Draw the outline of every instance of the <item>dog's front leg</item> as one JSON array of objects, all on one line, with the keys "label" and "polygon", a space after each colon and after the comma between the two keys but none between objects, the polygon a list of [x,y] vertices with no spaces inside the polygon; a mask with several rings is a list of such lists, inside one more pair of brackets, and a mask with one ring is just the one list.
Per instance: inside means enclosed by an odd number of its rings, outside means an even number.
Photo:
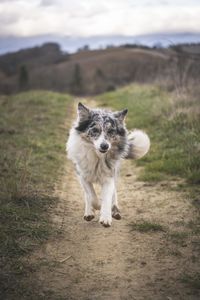
[{"label": "dog's front leg", "polygon": [[104,183],[103,182],[102,189],[101,198],[102,202],[100,214],[100,222],[103,226],[107,227],[111,226],[112,218],[112,211],[111,213],[112,207],[112,202],[113,196],[115,189],[115,185],[114,178],[107,178]]},{"label": "dog's front leg", "polygon": [[115,188],[113,195],[112,208],[112,217],[116,219],[116,220],[120,220],[121,218],[121,216],[120,211],[118,206],[117,193]]},{"label": "dog's front leg", "polygon": [[84,190],[85,194],[85,208],[84,219],[87,221],[91,221],[94,217],[94,209],[99,209],[99,205],[97,197],[93,186],[92,183],[91,183],[87,181],[82,177],[80,177],[80,182]]}]

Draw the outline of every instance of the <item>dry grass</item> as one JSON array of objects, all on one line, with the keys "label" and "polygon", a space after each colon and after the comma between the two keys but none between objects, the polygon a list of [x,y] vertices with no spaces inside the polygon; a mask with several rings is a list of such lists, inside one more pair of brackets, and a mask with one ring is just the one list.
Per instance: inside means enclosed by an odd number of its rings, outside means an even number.
[{"label": "dry grass", "polygon": [[99,97],[101,105],[112,107],[115,109],[121,109],[125,107],[129,108],[129,113],[127,119],[128,128],[141,128],[146,129],[150,136],[152,144],[150,154],[138,162],[139,166],[144,166],[144,170],[141,174],[140,179],[150,181],[164,180],[166,176],[177,176],[185,178],[189,184],[199,184],[200,172],[200,135],[199,100],[197,96],[192,97],[188,92],[177,95],[176,93],[168,93],[159,88],[150,86],[133,85],[118,91],[106,94]]},{"label": "dry grass", "polygon": [[46,240],[51,234],[55,233],[49,220],[47,212],[48,208],[55,203],[55,198],[53,195],[54,186],[58,176],[62,171],[63,161],[65,158],[65,151],[64,147],[66,136],[66,129],[63,125],[68,114],[70,114],[70,97],[46,92],[29,92],[10,97],[0,97],[1,107],[0,130],[1,140],[0,144],[1,148],[0,163],[1,168],[0,177],[1,190],[0,193],[0,207],[1,221],[0,235],[1,245],[0,252],[1,256],[0,265],[1,270],[0,275],[0,285],[1,299],[41,299],[38,289],[34,287],[34,281],[31,285],[25,281],[29,273],[34,271],[33,266],[24,262],[23,257],[29,254]]}]

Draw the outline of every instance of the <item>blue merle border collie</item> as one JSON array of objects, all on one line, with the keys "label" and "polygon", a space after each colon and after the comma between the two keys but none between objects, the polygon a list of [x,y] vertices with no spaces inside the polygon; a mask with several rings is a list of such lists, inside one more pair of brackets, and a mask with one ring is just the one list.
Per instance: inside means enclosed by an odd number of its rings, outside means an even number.
[{"label": "blue merle border collie", "polygon": [[[84,220],[91,221],[95,215],[95,210],[100,210],[100,217],[99,221],[103,226],[107,227],[111,226],[112,218],[119,220],[121,217],[117,199],[116,186],[117,177],[120,165],[122,159],[136,159],[140,158],[146,154],[150,147],[150,140],[146,133],[136,129],[130,132],[127,131],[124,120],[128,110],[126,109],[121,111],[113,112],[100,109],[91,109],[80,103],[78,105],[77,120],[71,129],[67,145],[68,158],[75,164],[77,174],[85,194],[85,207]],[[98,199],[92,183],[99,183],[101,186],[101,192],[100,199]]]}]

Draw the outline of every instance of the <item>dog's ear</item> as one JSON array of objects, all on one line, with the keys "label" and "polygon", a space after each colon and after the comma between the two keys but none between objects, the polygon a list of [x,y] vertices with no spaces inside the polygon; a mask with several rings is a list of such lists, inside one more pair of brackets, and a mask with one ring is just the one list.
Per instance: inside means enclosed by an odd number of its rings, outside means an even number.
[{"label": "dog's ear", "polygon": [[119,121],[123,122],[128,111],[128,109],[124,109],[124,110],[117,112],[114,113],[114,117],[118,119]]},{"label": "dog's ear", "polygon": [[80,120],[83,121],[88,119],[90,115],[90,109],[85,106],[81,103],[79,101],[78,106],[78,115]]}]

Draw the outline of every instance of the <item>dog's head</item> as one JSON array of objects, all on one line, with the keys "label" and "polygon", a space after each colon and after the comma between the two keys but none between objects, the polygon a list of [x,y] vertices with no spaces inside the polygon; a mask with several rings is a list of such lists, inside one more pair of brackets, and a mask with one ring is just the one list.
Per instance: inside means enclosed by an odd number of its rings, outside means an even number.
[{"label": "dog's head", "polygon": [[93,144],[97,154],[104,154],[110,151],[114,151],[123,152],[126,138],[126,129],[124,124],[124,120],[128,110],[126,109],[116,112],[110,112],[99,109],[90,109],[79,102],[78,107],[78,122],[75,128],[84,139]]}]

